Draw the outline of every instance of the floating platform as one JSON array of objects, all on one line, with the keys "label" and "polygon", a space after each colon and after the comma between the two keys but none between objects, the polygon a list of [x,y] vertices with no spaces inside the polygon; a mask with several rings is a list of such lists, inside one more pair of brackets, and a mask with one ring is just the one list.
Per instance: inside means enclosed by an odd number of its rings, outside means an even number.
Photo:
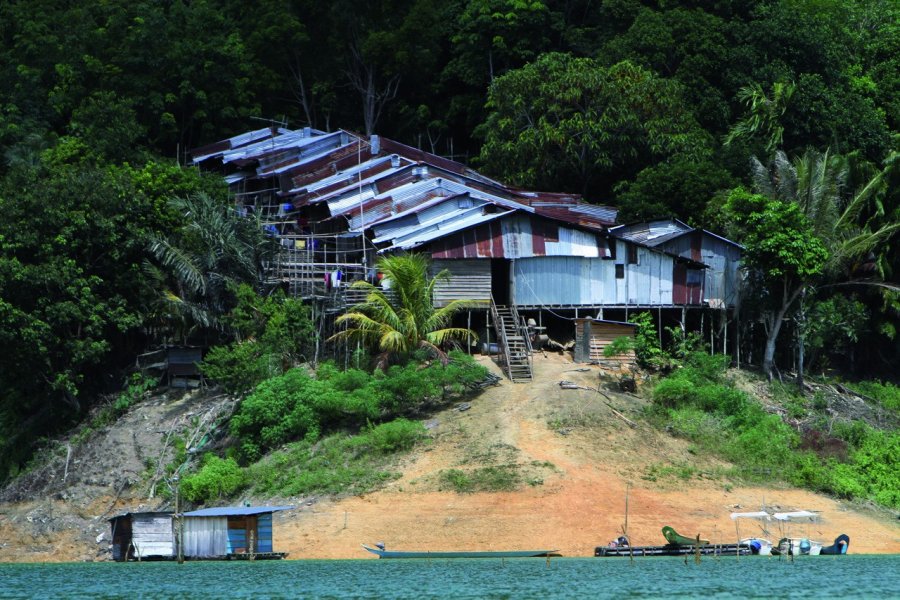
[{"label": "floating platform", "polygon": [[[619,547],[599,546],[595,548],[594,557],[600,557],[656,556],[672,556],[695,555],[698,551],[696,546],[669,544],[661,546],[651,546]],[[732,556],[739,555],[751,555],[751,547],[747,544],[709,544],[700,546],[699,554],[704,555]]]}]

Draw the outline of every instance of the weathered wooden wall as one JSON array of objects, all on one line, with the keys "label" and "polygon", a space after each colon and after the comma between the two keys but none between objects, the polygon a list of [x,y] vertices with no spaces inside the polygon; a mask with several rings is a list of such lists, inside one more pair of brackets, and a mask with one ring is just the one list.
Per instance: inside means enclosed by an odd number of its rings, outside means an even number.
[{"label": "weathered wooden wall", "polygon": [[132,543],[135,549],[134,554],[142,558],[153,557],[170,557],[174,555],[175,549],[172,514],[154,514],[131,514],[132,536]]},{"label": "weathered wooden wall", "polygon": [[575,319],[576,331],[574,358],[575,362],[585,363],[595,361],[617,361],[623,364],[632,362],[636,359],[633,350],[620,355],[609,357],[604,357],[604,350],[617,339],[621,337],[634,337],[635,326],[619,323],[590,319]]}]

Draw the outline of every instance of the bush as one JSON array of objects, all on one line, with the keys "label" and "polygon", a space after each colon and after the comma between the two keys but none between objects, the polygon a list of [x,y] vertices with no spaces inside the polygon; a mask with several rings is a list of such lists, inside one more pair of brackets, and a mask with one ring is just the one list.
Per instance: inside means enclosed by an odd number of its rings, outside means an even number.
[{"label": "bush", "polygon": [[883,383],[879,381],[863,381],[847,385],[849,387],[862,394],[877,400],[880,404],[889,409],[896,411],[900,411],[900,387],[889,383]]},{"label": "bush", "polygon": [[886,432],[873,430],[866,438],[859,450],[852,453],[852,465],[857,474],[857,481],[866,488],[867,492],[876,502],[892,508],[900,508],[900,432]]},{"label": "bush", "polygon": [[184,477],[181,482],[181,494],[188,500],[195,503],[204,504],[210,501],[233,496],[245,486],[246,479],[243,471],[233,458],[222,459],[210,454],[205,454],[203,461],[203,465],[199,472]]},{"label": "bush", "polygon": [[352,438],[353,445],[380,454],[389,454],[410,449],[427,436],[424,425],[418,421],[412,421],[402,418],[375,426],[371,426],[358,436]]},{"label": "bush", "polygon": [[296,442],[248,467],[249,478],[253,481],[253,492],[262,494],[288,496],[316,493],[337,494],[362,494],[374,489],[399,475],[383,468],[394,453],[406,450],[425,437],[424,427],[418,422],[399,420],[371,427],[356,436],[336,434],[323,438],[315,444],[306,441]]},{"label": "bush", "polygon": [[272,448],[290,440],[302,438],[314,439],[318,436],[320,425],[314,410],[300,399],[314,381],[301,369],[292,369],[283,375],[269,379],[260,384],[255,391],[242,401],[230,424],[231,433],[241,440],[244,453],[251,459],[258,457],[264,449]]},{"label": "bush", "polygon": [[273,356],[265,352],[263,347],[257,341],[247,341],[226,346],[213,346],[199,366],[204,375],[220,384],[227,392],[237,394],[246,394],[262,381],[277,374],[279,370],[277,362]]}]

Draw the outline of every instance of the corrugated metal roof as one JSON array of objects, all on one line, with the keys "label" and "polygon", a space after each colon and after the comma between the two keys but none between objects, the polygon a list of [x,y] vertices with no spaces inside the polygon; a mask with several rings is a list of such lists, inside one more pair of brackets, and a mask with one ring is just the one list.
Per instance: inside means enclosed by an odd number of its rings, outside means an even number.
[{"label": "corrugated metal roof", "polygon": [[183,516],[190,517],[205,517],[228,516],[243,516],[261,514],[294,509],[294,506],[271,506],[247,507],[240,506],[236,507],[223,507],[209,508],[183,513]]},{"label": "corrugated metal roof", "polygon": [[416,219],[404,226],[389,230],[379,238],[375,238],[372,242],[383,243],[393,240],[392,244],[402,244],[405,239],[416,236],[425,231],[435,229],[448,230],[458,221],[469,218],[475,215],[484,215],[484,203],[463,207],[458,206],[456,197],[449,202],[441,203],[431,210],[425,211]]},{"label": "corrugated metal roof", "polygon": [[512,211],[485,215],[480,212],[468,215],[452,222],[435,225],[431,228],[409,236],[401,241],[397,240],[394,244],[379,251],[384,252],[396,249],[410,249],[432,241],[451,234],[466,228],[484,223],[510,214]]},{"label": "corrugated metal roof", "polygon": [[109,518],[107,521],[113,521],[118,519],[127,517],[132,516],[155,515],[160,515],[164,516],[173,514],[172,511],[138,511],[134,512],[128,512],[117,515]]}]

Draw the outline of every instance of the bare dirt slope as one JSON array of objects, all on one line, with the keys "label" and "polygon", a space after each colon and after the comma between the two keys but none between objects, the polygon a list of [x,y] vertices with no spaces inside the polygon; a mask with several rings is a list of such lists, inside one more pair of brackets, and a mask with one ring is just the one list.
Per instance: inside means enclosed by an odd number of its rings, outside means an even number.
[{"label": "bare dirt slope", "polygon": [[[279,517],[275,545],[296,558],[360,558],[365,555],[359,544],[381,540],[394,549],[439,550],[556,549],[566,556],[591,556],[595,547],[619,536],[624,525],[626,486],[629,490],[628,532],[633,544],[662,544],[661,526],[670,525],[687,536],[699,534],[715,542],[734,542],[737,534],[728,513],[741,510],[758,510],[762,504],[773,510],[805,509],[823,512],[822,524],[809,528],[799,527],[794,533],[829,541],[844,531],[850,535],[852,553],[900,552],[900,525],[891,515],[877,511],[863,512],[826,497],[795,489],[733,488],[714,474],[721,464],[696,459],[683,442],[642,424],[633,430],[611,408],[634,420],[644,401],[632,396],[608,393],[610,401],[596,391],[561,389],[558,381],[565,380],[587,387],[598,387],[601,372],[598,367],[584,368],[556,354],[535,358],[535,381],[531,384],[513,384],[506,380],[483,393],[465,412],[449,408],[432,421],[433,442],[402,466],[403,476],[382,491],[364,496],[312,503]],[[449,490],[439,474],[444,470],[516,462],[529,481],[517,492],[459,494]],[[686,482],[675,476],[653,477],[653,473],[692,464],[700,473]],[[742,535],[759,535],[758,528],[743,524]]]},{"label": "bare dirt slope", "polygon": [[[641,423],[637,415],[646,402],[634,396],[614,393],[601,381],[601,368],[574,364],[562,355],[535,356],[535,381],[518,385],[505,380],[473,399],[465,412],[451,407],[428,420],[432,442],[403,459],[396,469],[403,475],[379,492],[341,499],[249,499],[257,503],[297,504],[300,509],[276,514],[275,549],[289,552],[292,558],[365,558],[360,544],[383,540],[393,549],[556,549],[566,556],[592,556],[594,547],[622,534],[627,487],[629,499],[628,534],[634,544],[662,544],[661,526],[670,525],[685,535],[699,534],[715,542],[733,542],[737,536],[729,512],[765,507],[776,510],[804,509],[822,511],[822,524],[795,533],[828,542],[843,531],[850,535],[852,553],[900,553],[900,521],[885,511],[868,510],[797,489],[733,488],[717,474],[725,464],[691,455],[688,444]],[[144,403],[68,457],[61,446],[55,459],[0,494],[0,561],[60,561],[109,560],[108,517],[124,511],[171,509],[171,504],[149,493],[153,463],[167,460],[170,432],[177,430],[187,440],[198,444],[205,426],[230,409],[229,399],[190,395],[179,398],[156,398]],[[512,466],[521,477],[521,487],[515,492],[459,494],[451,489],[442,474],[453,468],[467,474],[478,468]],[[560,388],[560,380],[604,391]],[[671,473],[689,465],[691,476],[687,482]],[[745,524],[742,534],[758,534],[759,530]],[[622,417],[640,423],[633,430]],[[498,373],[492,362],[483,363]]]},{"label": "bare dirt slope", "polygon": [[110,559],[108,518],[128,511],[172,510],[171,502],[165,493],[166,479],[165,466],[171,462],[177,437],[189,448],[202,446],[206,434],[218,419],[229,414],[234,400],[223,396],[192,392],[184,394],[155,396],[142,402],[110,426],[100,428],[83,444],[73,438],[60,441],[45,452],[44,462],[0,492],[0,561],[81,561]]}]

